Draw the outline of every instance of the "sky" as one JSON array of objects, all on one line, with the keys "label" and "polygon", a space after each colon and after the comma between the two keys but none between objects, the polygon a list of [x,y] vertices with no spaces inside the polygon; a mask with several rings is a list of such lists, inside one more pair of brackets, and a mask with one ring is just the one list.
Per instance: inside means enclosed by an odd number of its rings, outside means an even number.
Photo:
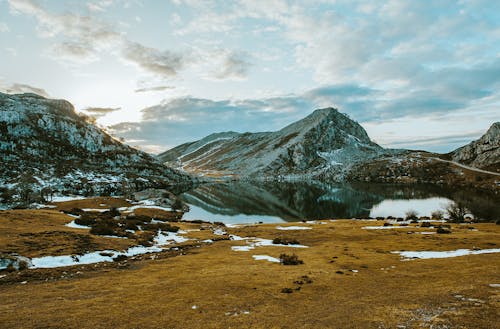
[{"label": "sky", "polygon": [[363,125],[374,141],[385,147],[420,149],[439,152],[448,152],[481,136],[493,122],[500,121],[500,1],[488,0],[453,1],[377,0],[319,0],[315,1],[257,0],[216,1],[210,0],[65,0],[0,0],[0,91],[12,93],[33,92],[49,97],[66,99],[74,104],[77,111],[96,117],[98,124],[130,144],[149,152],[158,153],[182,143],[199,139],[212,133],[224,131],[252,132],[277,130],[308,115],[316,108],[335,107]]}]

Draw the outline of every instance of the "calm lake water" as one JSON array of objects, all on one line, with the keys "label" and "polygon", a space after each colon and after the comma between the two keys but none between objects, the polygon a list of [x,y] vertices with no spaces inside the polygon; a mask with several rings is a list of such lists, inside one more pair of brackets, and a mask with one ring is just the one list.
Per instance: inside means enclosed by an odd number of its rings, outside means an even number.
[{"label": "calm lake water", "polygon": [[233,182],[202,185],[181,195],[182,199],[190,205],[191,210],[183,216],[186,220],[200,219],[227,223],[286,222],[309,220],[344,218],[362,218],[384,216],[404,217],[407,211],[416,210],[420,216],[429,216],[432,211],[445,209],[450,202],[463,202],[476,218],[492,221],[500,218],[500,196],[466,189],[453,189],[444,187],[424,185],[353,184],[328,184],[317,182],[252,182],[239,181]]}]

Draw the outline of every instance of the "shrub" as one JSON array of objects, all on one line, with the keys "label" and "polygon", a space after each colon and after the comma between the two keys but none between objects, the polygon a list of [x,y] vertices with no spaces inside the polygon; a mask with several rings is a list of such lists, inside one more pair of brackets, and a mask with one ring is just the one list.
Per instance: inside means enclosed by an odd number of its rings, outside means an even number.
[{"label": "shrub", "polygon": [[442,220],[444,216],[444,215],[443,211],[439,210],[437,210],[431,213],[431,218],[435,220]]},{"label": "shrub", "polygon": [[90,233],[96,235],[117,235],[115,228],[111,223],[102,221],[104,222],[99,222],[92,226]]},{"label": "shrub", "polygon": [[120,216],[120,212],[116,207],[112,207],[112,208],[109,209],[111,210],[104,212],[110,215],[111,217],[115,217]]},{"label": "shrub", "polygon": [[272,242],[274,244],[291,245],[296,244],[300,244],[298,240],[294,239],[278,237],[276,238],[274,238]]},{"label": "shrub", "polygon": [[280,258],[280,263],[283,265],[296,265],[303,264],[303,261],[299,259],[297,255],[293,254],[291,255],[285,254],[281,254],[279,258]]},{"label": "shrub", "polygon": [[439,234],[450,234],[451,232],[451,231],[442,227],[438,227],[436,232]]},{"label": "shrub", "polygon": [[414,210],[408,210],[405,215],[406,215],[406,220],[417,220],[418,218],[418,212]]},{"label": "shrub", "polygon": [[63,210],[63,213],[72,215],[76,216],[80,216],[85,213],[84,212],[82,209],[78,208],[73,208],[69,210]]},{"label": "shrub", "polygon": [[420,225],[420,227],[425,228],[431,227],[431,223],[429,222],[422,222]]},{"label": "shrub", "polygon": [[464,222],[465,216],[469,211],[465,206],[463,203],[459,202],[457,203],[452,203],[446,208],[448,216],[453,222],[460,223]]},{"label": "shrub", "polygon": [[119,255],[113,258],[114,263],[115,262],[119,262],[125,260],[127,260],[128,257],[125,255]]},{"label": "shrub", "polygon": [[281,293],[285,293],[289,294],[293,292],[293,289],[291,288],[282,288],[281,291]]},{"label": "shrub", "polygon": [[95,225],[97,221],[96,218],[85,213],[83,213],[79,218],[75,218],[74,222],[79,225],[90,226]]}]

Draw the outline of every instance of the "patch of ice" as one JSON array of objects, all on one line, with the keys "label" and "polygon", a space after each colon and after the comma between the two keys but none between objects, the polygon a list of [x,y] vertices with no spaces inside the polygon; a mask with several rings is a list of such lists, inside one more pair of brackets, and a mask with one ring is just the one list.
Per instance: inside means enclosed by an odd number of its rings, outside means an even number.
[{"label": "patch of ice", "polygon": [[105,212],[110,210],[106,208],[106,209],[90,208],[83,208],[82,210],[86,212]]},{"label": "patch of ice", "polygon": [[311,229],[311,227],[297,226],[276,226],[276,229],[281,230],[307,230]]},{"label": "patch of ice", "polygon": [[64,225],[71,228],[84,229],[88,229],[92,228],[90,226],[80,225],[75,223],[74,220],[69,223],[68,223]]},{"label": "patch of ice", "polygon": [[210,239],[205,239],[207,240],[203,240],[200,242],[207,243],[213,243],[214,241]]},{"label": "patch of ice", "polygon": [[188,241],[190,239],[177,235],[181,232],[176,233],[170,232],[163,232],[160,230],[157,235],[154,239],[155,244],[159,245],[159,246],[168,244],[172,241],[177,242],[175,243],[180,243]]},{"label": "patch of ice", "polygon": [[239,241],[246,240],[249,238],[245,238],[235,235],[230,235],[230,239],[235,241]]},{"label": "patch of ice", "polygon": [[233,246],[230,248],[234,251],[249,251],[255,248],[253,245],[248,245],[246,246]]},{"label": "patch of ice", "polygon": [[423,259],[446,258],[457,257],[469,255],[474,255],[492,253],[500,253],[500,247],[495,249],[484,249],[480,250],[460,249],[452,251],[395,251],[391,253],[395,253],[400,254],[403,258],[408,259]]},{"label": "patch of ice", "polygon": [[51,200],[51,202],[65,202],[70,201],[81,200],[86,199],[86,197],[80,196],[54,196]]},{"label": "patch of ice", "polygon": [[417,234],[428,235],[436,234],[436,232],[416,232]]},{"label": "patch of ice", "polygon": [[213,233],[215,235],[224,235],[228,233],[224,230],[220,228],[218,228],[214,230]]},{"label": "patch of ice", "polygon": [[270,262],[275,262],[280,263],[280,259],[266,255],[253,255],[252,257],[256,260],[266,260]]},{"label": "patch of ice", "polygon": [[500,284],[489,284],[490,287],[495,288],[500,288]]}]

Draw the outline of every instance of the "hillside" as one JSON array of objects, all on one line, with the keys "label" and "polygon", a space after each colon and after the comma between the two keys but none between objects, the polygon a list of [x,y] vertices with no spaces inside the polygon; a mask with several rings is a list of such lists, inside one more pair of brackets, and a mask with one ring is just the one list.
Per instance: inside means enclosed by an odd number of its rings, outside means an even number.
[{"label": "hillside", "polygon": [[241,134],[233,132],[214,134],[195,142],[184,144],[163,153],[158,156],[161,161],[167,164],[181,167],[187,171],[200,174],[211,174],[215,173],[236,175],[242,177],[272,176],[276,177],[317,176],[327,172],[334,172],[340,176],[354,163],[368,160],[385,152],[383,148],[371,141],[366,132],[359,124],[343,114],[332,108],[318,109],[305,118],[290,125],[276,132],[248,133]]},{"label": "hillside", "polygon": [[35,194],[44,189],[49,193],[68,192],[90,195],[99,194],[111,194],[130,189],[191,183],[191,178],[163,165],[150,155],[119,142],[75,112],[73,107],[68,101],[48,99],[34,94],[25,94],[11,95],[0,93],[0,157],[2,161],[2,171],[0,175],[0,186],[2,186],[2,199],[10,198],[21,189],[28,189]]},{"label": "hillside", "polygon": [[458,162],[474,167],[489,170],[495,172],[500,172],[500,122],[495,122],[481,138],[455,150],[449,154],[452,160]]}]

